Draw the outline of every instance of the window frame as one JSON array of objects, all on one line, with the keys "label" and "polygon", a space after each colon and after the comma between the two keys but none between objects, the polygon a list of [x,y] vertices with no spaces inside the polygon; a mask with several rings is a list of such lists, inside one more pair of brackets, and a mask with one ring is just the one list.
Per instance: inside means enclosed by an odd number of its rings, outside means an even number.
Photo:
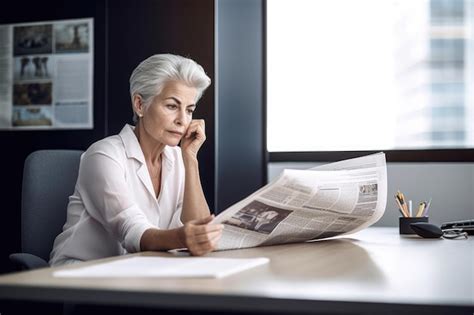
[{"label": "window frame", "polygon": [[358,157],[369,154],[376,153],[381,151],[385,153],[387,162],[474,162],[474,149],[435,149],[431,150],[391,150],[369,151],[323,151],[293,152],[268,152],[268,161],[271,162],[327,162],[336,161]]}]

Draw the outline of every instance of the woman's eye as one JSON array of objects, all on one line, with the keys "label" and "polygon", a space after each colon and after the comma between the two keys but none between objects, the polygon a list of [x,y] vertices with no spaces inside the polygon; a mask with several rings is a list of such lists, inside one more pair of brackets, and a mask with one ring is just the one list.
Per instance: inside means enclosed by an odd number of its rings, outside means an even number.
[{"label": "woman's eye", "polygon": [[165,106],[167,106],[167,108],[172,109],[176,109],[177,107],[177,105],[173,104],[169,104]]},{"label": "woman's eye", "polygon": [[188,114],[193,114],[194,110],[190,109],[187,110]]}]

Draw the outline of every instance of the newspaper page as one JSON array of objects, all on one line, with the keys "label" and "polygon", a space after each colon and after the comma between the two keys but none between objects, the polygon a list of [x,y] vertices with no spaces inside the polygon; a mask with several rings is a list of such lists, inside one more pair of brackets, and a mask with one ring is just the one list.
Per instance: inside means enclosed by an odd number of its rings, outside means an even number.
[{"label": "newspaper page", "polygon": [[93,129],[93,18],[0,25],[0,129],[8,130],[57,129]]},{"label": "newspaper page", "polygon": [[385,211],[387,196],[387,172],[384,152],[329,164],[306,170],[284,170],[280,176],[248,197],[226,209],[213,220],[224,225],[223,233],[216,250],[222,250],[307,241],[353,233],[369,226],[379,220]]}]

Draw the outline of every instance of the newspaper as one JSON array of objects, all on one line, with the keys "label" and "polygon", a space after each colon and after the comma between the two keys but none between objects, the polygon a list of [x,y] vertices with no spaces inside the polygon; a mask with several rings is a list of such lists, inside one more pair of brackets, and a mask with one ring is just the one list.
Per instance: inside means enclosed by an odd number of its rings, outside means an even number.
[{"label": "newspaper", "polygon": [[387,177],[385,153],[379,153],[329,164],[306,170],[298,170],[286,169],[273,181],[246,198],[228,208],[217,216],[212,223],[224,223],[224,230],[216,250],[223,250],[316,240],[356,232],[371,225],[380,219],[385,210],[387,197]]}]

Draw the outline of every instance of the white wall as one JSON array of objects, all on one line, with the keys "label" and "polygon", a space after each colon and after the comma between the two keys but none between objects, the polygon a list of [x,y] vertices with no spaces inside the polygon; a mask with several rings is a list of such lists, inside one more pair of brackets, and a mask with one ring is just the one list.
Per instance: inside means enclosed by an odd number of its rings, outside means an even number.
[{"label": "white wall", "polygon": [[[398,220],[399,214],[393,197],[399,188],[408,199],[413,199],[414,208],[420,201],[427,200],[432,196],[432,203],[429,212],[430,222],[439,225],[443,222],[458,220],[474,219],[474,163],[387,163],[388,179],[388,197],[386,210],[383,216],[375,225],[382,226],[398,226]],[[303,169],[316,166],[323,163],[289,162],[269,163],[268,170],[269,181],[273,179],[285,168]]]}]

